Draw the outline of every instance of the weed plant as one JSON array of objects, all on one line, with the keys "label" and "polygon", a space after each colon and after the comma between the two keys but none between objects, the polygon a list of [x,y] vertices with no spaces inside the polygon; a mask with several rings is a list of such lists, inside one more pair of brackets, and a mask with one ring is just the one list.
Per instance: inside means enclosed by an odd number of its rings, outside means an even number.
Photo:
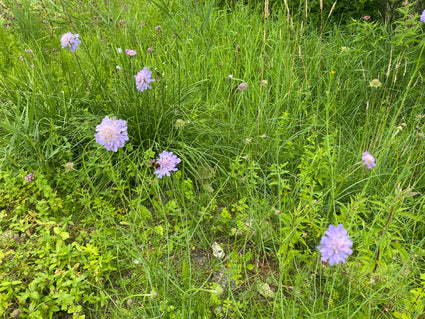
[{"label": "weed plant", "polygon": [[[331,22],[332,12],[323,10],[312,19],[288,6],[268,5],[268,0],[254,7],[235,1],[217,7],[214,1],[123,1],[7,0],[2,2],[0,36],[0,186],[0,317],[8,318],[389,318],[418,319],[425,315],[424,222],[425,207],[424,126],[424,23],[414,14],[416,3],[400,4],[393,25],[360,17],[338,26]],[[352,253],[338,265],[322,258],[323,250],[318,248],[329,225],[343,225],[352,243]],[[108,139],[112,131],[100,131],[104,117],[120,119],[120,134],[129,134],[115,152],[99,142],[96,132]],[[164,150],[181,159],[167,177],[154,174],[169,164],[159,156]],[[138,90],[134,76],[146,66],[152,74],[151,88]],[[61,37],[71,31],[82,42],[71,50],[61,46]],[[363,164],[362,155],[367,151],[371,155]]]}]

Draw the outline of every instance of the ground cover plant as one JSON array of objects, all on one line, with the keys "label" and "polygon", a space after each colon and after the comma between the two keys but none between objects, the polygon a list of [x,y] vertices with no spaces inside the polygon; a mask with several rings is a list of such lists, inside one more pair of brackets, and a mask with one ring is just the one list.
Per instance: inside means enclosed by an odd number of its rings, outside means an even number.
[{"label": "ground cover plant", "polygon": [[274,2],[253,3],[212,1],[116,1],[10,0],[1,2],[0,53],[0,316],[6,318],[422,318],[425,314],[425,257],[424,82],[425,14],[417,11],[420,2],[393,3],[394,21],[374,19],[366,12],[343,23],[326,6],[310,17],[308,8]]}]

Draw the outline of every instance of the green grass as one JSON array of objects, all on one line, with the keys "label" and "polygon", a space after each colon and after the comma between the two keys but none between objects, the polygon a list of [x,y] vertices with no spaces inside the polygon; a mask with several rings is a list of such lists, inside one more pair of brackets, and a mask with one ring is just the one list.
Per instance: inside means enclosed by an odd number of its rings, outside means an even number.
[{"label": "green grass", "polygon": [[[423,26],[418,17],[408,18],[409,9],[399,9],[399,19],[391,25],[359,20],[337,26],[326,11],[310,20],[303,12],[287,11],[283,4],[269,5],[270,17],[264,18],[264,3],[248,6],[236,1],[226,4],[207,1],[103,1],[26,0],[19,3],[4,1],[2,23],[12,24],[0,28],[0,186],[0,316],[30,318],[421,318],[425,311],[424,226],[425,200],[424,140]],[[331,266],[321,261],[317,247],[328,225],[343,224],[353,242],[353,253],[344,264]],[[95,128],[106,115],[127,121],[129,140],[118,152],[110,152],[94,141]],[[163,150],[174,152],[182,161],[170,177],[158,179],[151,164]],[[145,92],[137,92],[134,75],[146,65],[156,79]],[[61,48],[60,38],[66,32],[78,33],[82,44],[73,54]],[[368,150],[376,159],[376,167],[368,171],[360,158]],[[225,258],[214,257],[212,243],[220,244]],[[28,173],[36,173],[33,184],[24,180]],[[125,49],[137,49],[136,57],[126,56]],[[376,78],[383,84],[375,89],[369,83]],[[247,82],[249,87],[241,93],[237,85]],[[65,163],[73,163],[72,169],[65,170]]]}]

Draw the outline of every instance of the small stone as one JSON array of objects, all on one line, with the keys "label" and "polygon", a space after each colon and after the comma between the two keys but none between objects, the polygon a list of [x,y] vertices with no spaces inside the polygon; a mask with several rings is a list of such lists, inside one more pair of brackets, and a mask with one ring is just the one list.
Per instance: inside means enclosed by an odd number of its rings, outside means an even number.
[{"label": "small stone", "polygon": [[217,242],[214,242],[212,245],[213,253],[214,257],[221,259],[224,258],[225,254],[223,250]]},{"label": "small stone", "polygon": [[20,315],[20,310],[18,309],[16,309],[12,312],[11,317],[14,318],[18,318]]}]

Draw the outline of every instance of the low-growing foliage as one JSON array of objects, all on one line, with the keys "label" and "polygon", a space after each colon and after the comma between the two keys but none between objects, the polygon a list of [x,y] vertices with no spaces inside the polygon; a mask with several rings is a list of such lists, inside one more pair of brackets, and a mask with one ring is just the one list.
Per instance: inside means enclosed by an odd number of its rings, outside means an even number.
[{"label": "low-growing foliage", "polygon": [[[0,290],[2,303],[0,314],[5,317],[13,313],[15,309],[19,310],[22,316],[30,318],[51,318],[53,314],[62,312],[72,314],[74,318],[84,318],[83,306],[87,304],[106,303],[106,296],[101,292],[102,283],[115,269],[113,265],[114,256],[108,251],[101,252],[91,240],[90,234],[86,231],[80,232],[71,219],[75,211],[71,207],[69,198],[63,199],[55,194],[41,173],[37,174],[36,181],[24,186],[22,180],[23,175],[14,176],[9,173],[1,173],[2,190],[1,199],[2,206],[1,215],[1,226],[2,230],[1,239],[2,252],[0,257],[2,270]],[[93,291],[93,287],[101,288],[98,292]]]}]

